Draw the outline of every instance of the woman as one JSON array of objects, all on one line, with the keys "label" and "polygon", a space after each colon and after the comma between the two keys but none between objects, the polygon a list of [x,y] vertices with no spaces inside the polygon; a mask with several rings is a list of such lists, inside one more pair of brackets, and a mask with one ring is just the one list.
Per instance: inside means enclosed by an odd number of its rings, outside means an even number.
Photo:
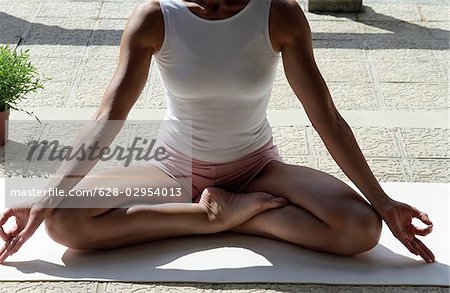
[{"label": "woman", "polygon": [[[152,58],[156,60],[161,78],[167,90],[168,111],[166,117],[173,121],[191,120],[192,124],[192,186],[188,185],[175,174],[191,158],[176,150],[176,141],[166,140],[171,159],[147,165],[112,169],[95,176],[71,176],[69,171],[54,185],[67,190],[76,187],[82,189],[119,184],[122,189],[133,187],[154,187],[181,188],[184,195],[194,196],[194,203],[177,203],[158,205],[133,205],[127,208],[98,208],[80,209],[44,208],[35,205],[7,210],[0,219],[2,226],[11,215],[18,219],[18,226],[10,232],[0,231],[6,243],[1,252],[0,261],[18,250],[44,220],[49,234],[54,240],[74,249],[105,249],[176,236],[213,233],[227,230],[277,239],[315,250],[341,255],[354,255],[371,249],[379,242],[382,218],[396,237],[414,254],[419,255],[427,262],[434,262],[434,255],[415,235],[425,236],[432,231],[432,224],[427,215],[408,205],[393,200],[386,195],[371,172],[349,127],[334,106],[330,94],[314,60],[310,28],[301,9],[294,0],[163,0],[152,0],[138,6],[131,16],[122,36],[119,64],[93,119],[98,124],[113,120],[124,120],[144,87]],[[285,164],[272,143],[272,132],[265,113],[280,53],[288,81],[335,161],[367,198],[370,205],[345,183],[327,174],[307,167]],[[80,134],[79,138],[92,142],[106,131],[99,127]],[[86,174],[95,163],[78,163],[68,169]],[[425,230],[411,225],[414,216],[429,226]],[[129,178],[126,184],[115,183],[112,177]],[[103,144],[108,145],[112,139],[108,137]],[[117,134],[119,127],[112,134]]]}]

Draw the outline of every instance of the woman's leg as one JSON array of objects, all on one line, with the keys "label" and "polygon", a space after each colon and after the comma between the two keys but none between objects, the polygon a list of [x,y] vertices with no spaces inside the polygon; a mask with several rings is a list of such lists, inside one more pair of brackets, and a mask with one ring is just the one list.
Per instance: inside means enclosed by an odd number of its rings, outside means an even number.
[{"label": "woman's leg", "polygon": [[306,167],[291,165],[276,161],[268,164],[258,176],[242,192],[265,192],[286,198],[290,203],[286,206],[260,213],[241,225],[231,230],[236,232],[259,235],[286,241],[311,249],[343,255],[353,255],[371,249],[378,243],[381,231],[381,219],[372,208],[364,199],[345,183],[330,175],[323,172]]},{"label": "woman's leg", "polygon": [[[126,205],[131,207],[125,208],[57,208],[45,221],[47,231],[51,238],[60,243],[75,249],[101,249],[118,247],[171,237],[194,234],[202,234],[213,233],[227,230],[240,224],[266,209],[278,207],[287,203],[284,199],[274,197],[267,193],[258,192],[242,197],[238,195],[233,195],[218,188],[210,188],[203,191],[201,203],[189,203],[133,204],[128,197],[115,198],[117,207]],[[120,167],[111,169],[96,175],[85,177],[74,189],[93,189],[97,187],[114,187],[123,190],[136,187],[171,188],[180,188],[180,184],[153,165],[140,166]],[[210,216],[215,216],[214,220],[210,220]]]}]

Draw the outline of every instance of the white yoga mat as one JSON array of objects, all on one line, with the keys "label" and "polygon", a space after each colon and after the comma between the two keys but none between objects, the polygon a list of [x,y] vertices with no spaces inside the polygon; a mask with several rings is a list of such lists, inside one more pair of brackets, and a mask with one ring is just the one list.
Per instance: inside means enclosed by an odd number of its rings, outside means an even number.
[{"label": "white yoga mat", "polygon": [[449,231],[449,184],[404,183],[384,183],[383,186],[390,196],[415,206],[427,212],[434,223],[434,231],[422,241],[435,253],[437,262],[433,264],[425,264],[420,258],[409,253],[391,234],[385,225],[380,244],[372,250],[355,257],[340,257],[328,254],[315,252],[288,244],[264,238],[227,233],[200,237],[189,237],[160,241],[111,251],[86,253],[73,251],[53,242],[47,235],[42,225],[36,233],[22,248],[18,253],[7,259],[4,265],[0,265],[0,280],[7,281],[42,280],[102,280],[155,282],[153,281],[236,283],[245,282],[308,283],[336,284],[433,285],[450,285]]}]

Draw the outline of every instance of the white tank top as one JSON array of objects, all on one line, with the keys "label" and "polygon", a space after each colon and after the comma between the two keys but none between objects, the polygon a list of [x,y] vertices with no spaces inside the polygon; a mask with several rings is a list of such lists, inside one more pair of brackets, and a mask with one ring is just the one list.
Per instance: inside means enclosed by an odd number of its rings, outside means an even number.
[{"label": "white tank top", "polygon": [[154,55],[159,76],[165,90],[167,109],[165,120],[173,121],[161,136],[166,143],[183,152],[181,145],[189,141],[192,148],[192,158],[199,160],[217,163],[223,163],[236,160],[258,149],[268,142],[272,136],[272,130],[266,116],[266,111],[274,80],[280,55],[272,49],[269,34],[269,15],[271,0],[252,0],[239,12],[233,16],[222,20],[206,20],[192,13],[181,0],[159,0],[164,19],[165,33],[162,48]]}]

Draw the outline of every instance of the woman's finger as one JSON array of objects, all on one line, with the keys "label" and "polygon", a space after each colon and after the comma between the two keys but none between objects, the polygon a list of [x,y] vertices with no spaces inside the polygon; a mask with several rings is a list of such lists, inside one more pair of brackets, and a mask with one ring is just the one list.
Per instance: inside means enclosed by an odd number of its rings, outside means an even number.
[{"label": "woman's finger", "polygon": [[42,221],[36,217],[35,217],[29,221],[27,225],[15,238],[16,239],[12,245],[11,243],[8,248],[8,252],[7,256],[13,254],[19,250],[22,246],[34,233],[37,228],[38,228]]},{"label": "woman's finger", "polygon": [[26,240],[22,235],[20,235],[15,239],[17,239],[14,244],[15,245],[11,245],[11,249],[10,247],[8,255],[9,256],[13,254],[19,250]]},{"label": "woman's finger", "polygon": [[431,220],[429,219],[428,214],[424,213],[422,213],[420,218],[422,222],[423,222],[428,225],[432,225],[433,224]]},{"label": "woman's finger", "polygon": [[38,225],[37,223],[29,223],[26,228],[21,231],[16,237],[16,235],[11,238],[6,242],[4,246],[0,252],[0,263],[4,263],[2,262],[9,256],[13,254],[18,251],[27,240],[34,232]]},{"label": "woman's finger", "polygon": [[427,214],[418,210],[417,208],[413,207],[412,207],[414,211],[414,217],[419,219],[424,223],[428,225],[432,225],[432,223]]},{"label": "woman's finger", "polygon": [[435,261],[435,257],[433,253],[428,248],[418,239],[416,238],[413,240],[416,245],[416,247],[417,245],[422,252],[427,256],[431,263]]},{"label": "woman's finger", "polygon": [[420,248],[418,244],[414,241],[410,241],[411,245],[418,251],[420,256],[428,263],[432,261],[430,259],[429,257],[425,252],[424,250]]},{"label": "woman's finger", "polygon": [[8,219],[12,216],[13,216],[13,211],[12,209],[8,209],[2,213],[0,217],[0,226],[4,225]]},{"label": "woman's finger", "polygon": [[5,232],[3,228],[3,227],[0,226],[0,236],[4,242],[5,241],[6,241],[11,238],[11,233],[8,232],[8,233]]},{"label": "woman's finger", "polygon": [[0,263],[4,263],[2,262],[8,257],[11,247],[16,244],[15,243],[16,239],[14,237],[9,240],[9,241],[5,243],[1,253],[0,256]]},{"label": "woman's finger", "polygon": [[12,209],[8,209],[3,213],[1,214],[0,219],[0,237],[5,241],[6,241],[11,238],[10,235],[10,233],[6,233],[3,228],[3,226],[12,215],[13,217],[13,213]]},{"label": "woman's finger", "polygon": [[1,257],[9,244],[10,240],[7,240],[2,246],[0,249],[0,260],[1,258]]},{"label": "woman's finger", "polygon": [[425,236],[429,234],[433,229],[433,225],[429,225],[428,227],[424,228],[422,228],[414,227],[414,233],[417,235],[421,236]]},{"label": "woman's finger", "polygon": [[400,242],[413,254],[415,255],[419,255],[419,253],[415,247],[411,244],[407,237],[403,237],[405,238],[399,238]]}]

